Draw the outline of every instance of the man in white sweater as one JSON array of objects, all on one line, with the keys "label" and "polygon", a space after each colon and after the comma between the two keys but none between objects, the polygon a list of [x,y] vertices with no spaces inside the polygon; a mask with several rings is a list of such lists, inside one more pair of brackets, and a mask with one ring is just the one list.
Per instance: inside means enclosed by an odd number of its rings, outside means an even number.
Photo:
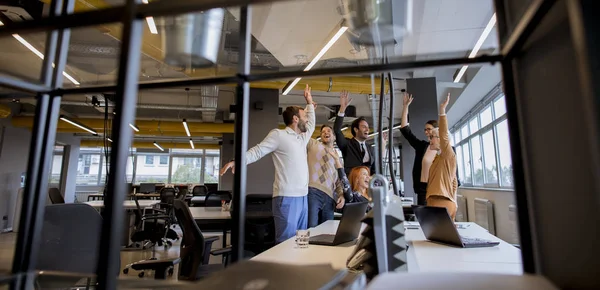
[{"label": "man in white sweater", "polygon": [[[275,175],[273,187],[273,196],[272,207],[275,225],[276,243],[282,242],[296,234],[296,229],[307,229],[308,213],[308,204],[307,200],[309,175],[307,160],[307,145],[315,129],[315,121],[314,104],[312,99],[310,86],[306,85],[304,96],[307,103],[306,108],[295,106],[288,107],[282,113],[286,129],[272,129],[267,137],[257,145],[248,150],[246,154],[246,164],[250,164],[271,153],[275,168]],[[221,170],[221,176],[231,168],[234,174],[234,162],[230,161]]]}]

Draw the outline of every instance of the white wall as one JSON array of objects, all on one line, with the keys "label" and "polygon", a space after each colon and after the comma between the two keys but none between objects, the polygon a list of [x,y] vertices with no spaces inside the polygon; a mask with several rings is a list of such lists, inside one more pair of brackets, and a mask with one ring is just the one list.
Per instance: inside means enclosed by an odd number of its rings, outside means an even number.
[{"label": "white wall", "polygon": [[511,217],[509,213],[509,205],[516,205],[515,196],[515,191],[484,189],[458,188],[458,194],[463,195],[467,200],[467,205],[469,221],[474,222],[475,215],[474,208],[474,202],[475,198],[482,198],[491,201],[494,205],[494,214],[496,234],[499,238],[509,243],[518,244],[519,242],[518,231],[516,222]]}]

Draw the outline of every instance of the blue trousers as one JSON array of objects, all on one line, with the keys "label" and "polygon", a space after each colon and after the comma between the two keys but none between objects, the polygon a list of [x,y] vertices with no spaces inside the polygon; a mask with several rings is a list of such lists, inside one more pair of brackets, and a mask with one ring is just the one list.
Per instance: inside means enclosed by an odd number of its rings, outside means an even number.
[{"label": "blue trousers", "polygon": [[275,228],[276,243],[280,243],[296,235],[296,231],[300,229],[307,229],[307,210],[308,212],[307,196],[299,197],[288,197],[278,196],[273,198],[272,202],[272,206]]},{"label": "blue trousers", "polygon": [[335,201],[328,195],[320,190],[309,186],[308,197],[308,226],[309,228],[318,226],[319,224],[323,223],[328,220],[334,220],[334,215]]}]

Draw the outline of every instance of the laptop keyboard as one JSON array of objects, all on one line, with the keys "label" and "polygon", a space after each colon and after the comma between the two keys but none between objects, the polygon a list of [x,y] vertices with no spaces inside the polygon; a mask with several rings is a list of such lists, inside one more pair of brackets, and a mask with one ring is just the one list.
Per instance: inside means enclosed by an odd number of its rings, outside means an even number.
[{"label": "laptop keyboard", "polygon": [[461,235],[461,239],[464,244],[472,244],[470,245],[477,244],[486,244],[491,243],[491,241],[483,239],[478,238],[462,237]]}]

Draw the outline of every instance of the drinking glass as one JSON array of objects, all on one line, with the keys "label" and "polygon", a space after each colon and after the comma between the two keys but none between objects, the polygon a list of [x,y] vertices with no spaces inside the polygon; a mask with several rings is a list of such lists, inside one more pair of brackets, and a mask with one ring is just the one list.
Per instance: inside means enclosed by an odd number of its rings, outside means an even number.
[{"label": "drinking glass", "polygon": [[308,248],[310,235],[310,232],[307,228],[307,230],[297,230],[296,233],[296,244],[297,248]]}]

